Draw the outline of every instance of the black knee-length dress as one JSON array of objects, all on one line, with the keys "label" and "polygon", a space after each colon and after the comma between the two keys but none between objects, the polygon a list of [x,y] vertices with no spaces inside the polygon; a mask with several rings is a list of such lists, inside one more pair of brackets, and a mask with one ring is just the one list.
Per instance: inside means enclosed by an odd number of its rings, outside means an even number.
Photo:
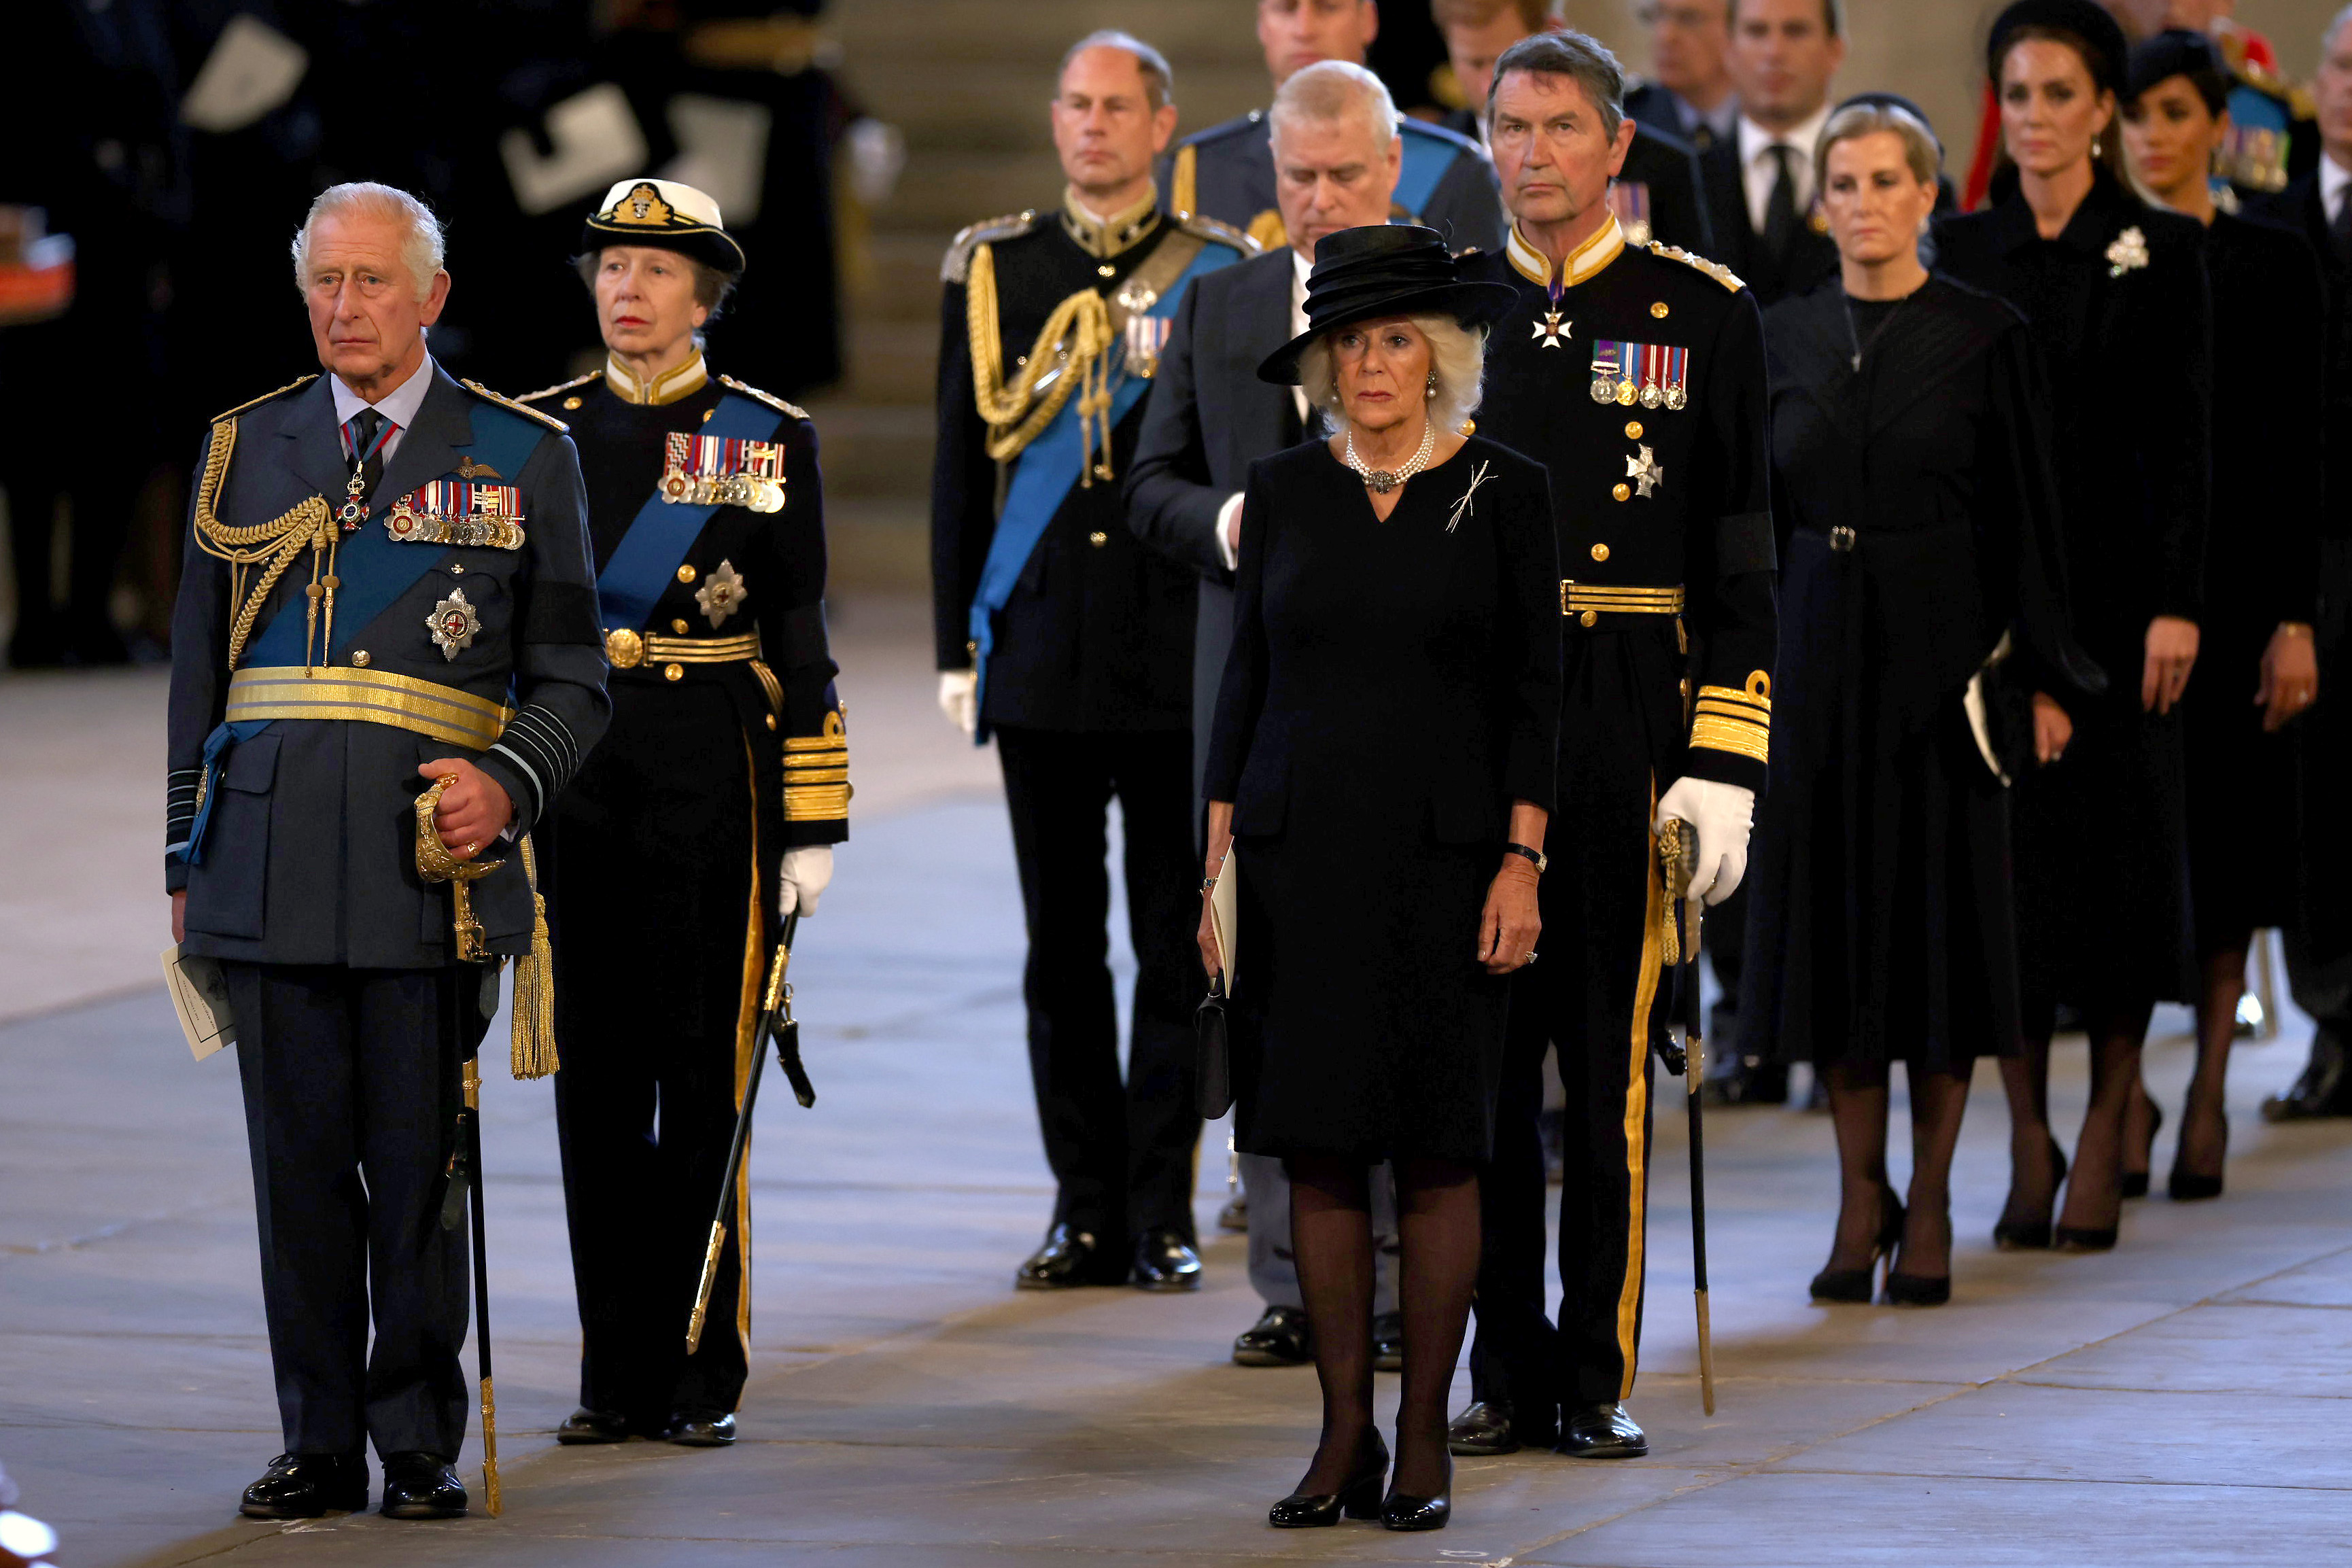
[{"label": "black knee-length dress", "polygon": [[1539,465],[1475,436],[1454,457],[1411,479],[1388,519],[1378,518],[1362,481],[1318,441],[1255,464],[1244,505],[1234,633],[1207,763],[1207,798],[1234,802],[1240,900],[1234,996],[1240,1147],[1264,1155],[1339,1154],[1370,1160],[1417,1155],[1480,1162],[1488,1155],[1507,990],[1476,961],[1479,921],[1516,799],[1551,806],[1560,686],[1559,584],[1547,478]]}]

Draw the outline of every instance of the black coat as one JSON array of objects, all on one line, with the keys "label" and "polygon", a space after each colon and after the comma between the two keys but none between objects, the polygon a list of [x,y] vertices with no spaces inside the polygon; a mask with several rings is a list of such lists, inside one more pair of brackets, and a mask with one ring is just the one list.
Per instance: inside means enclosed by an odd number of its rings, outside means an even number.
[{"label": "black coat", "polygon": [[1538,465],[1475,435],[1450,460],[1411,480],[1389,518],[1376,518],[1364,485],[1318,440],[1254,464],[1245,499],[1234,642],[1220,698],[1205,785],[1210,799],[1233,802],[1242,900],[1234,989],[1245,1026],[1241,1144],[1254,1153],[1486,1157],[1502,1040],[1505,986],[1474,962],[1480,909],[1501,853],[1512,800],[1551,800],[1560,701],[1560,643],[1549,487]]},{"label": "black coat", "polygon": [[1952,276],[2005,299],[2023,312],[2052,374],[2052,428],[2077,639],[2110,678],[2104,698],[2073,703],[2077,732],[2062,763],[2021,780],[2015,801],[2021,942],[2030,1015],[2051,999],[2123,1003],[2186,994],[2189,945],[2181,716],[2144,714],[2139,695],[2147,624],[2158,614],[2202,620],[2214,362],[2203,229],[2193,220],[2149,209],[2103,173],[2059,237],[2043,241],[2021,195],[1937,226],[1939,262]]},{"label": "black coat", "polygon": [[2068,635],[2064,563],[2047,435],[2048,393],[2038,349],[2011,307],[1937,276],[1857,333],[1837,282],[1775,306],[1765,317],[1772,403],[1773,500],[1783,570],[1771,789],[1761,805],[1753,858],[1742,1053],[1824,1063],[1905,1059],[1937,1071],[1962,1071],[1976,1054],[2010,1054],[2019,1033],[2007,800],[1962,712],[1962,691],[2006,632],[2040,669],[2095,680]]},{"label": "black coat", "polygon": [[1737,133],[1709,147],[1698,156],[1702,183],[1717,249],[1713,256],[1738,274],[1756,294],[1759,305],[1768,307],[1783,298],[1805,293],[1839,272],[1838,252],[1816,205],[1812,214],[1801,215],[1787,257],[1778,265],[1765,252],[1761,237],[1751,224],[1740,162]]}]

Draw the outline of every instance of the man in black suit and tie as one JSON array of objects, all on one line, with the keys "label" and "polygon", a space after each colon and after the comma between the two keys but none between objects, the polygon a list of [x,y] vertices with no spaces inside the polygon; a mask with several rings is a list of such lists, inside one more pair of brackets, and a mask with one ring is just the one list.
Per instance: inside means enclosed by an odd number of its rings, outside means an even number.
[{"label": "man in black suit and tie", "polygon": [[[2303,232],[2320,258],[2326,288],[2327,322],[2325,500],[2320,530],[2322,582],[2317,639],[2322,694],[2336,694],[2305,720],[2303,759],[2313,785],[2319,789],[2352,750],[2352,720],[2341,694],[2352,684],[2352,660],[2347,660],[2346,604],[2352,600],[2352,548],[2347,548],[2344,514],[2352,496],[2352,5],[2337,13],[2324,37],[2314,87],[2321,149],[2317,167],[2296,179],[2255,214]],[[2352,1114],[2352,934],[2328,904],[2315,900],[2297,927],[2287,932],[2286,956],[2295,1001],[2315,1019],[2310,1061],[2293,1088],[2265,1102],[2263,1112],[2271,1121]]]},{"label": "man in black suit and tie", "polygon": [[1735,132],[1702,153],[1701,165],[1719,260],[1739,275],[1765,308],[1785,296],[1803,293],[1835,272],[1839,261],[1814,190],[1813,151],[1830,113],[1830,82],[1843,57],[1843,0],[1730,0],[1731,40],[1727,60],[1740,104]]},{"label": "man in black suit and tie", "polygon": [[[1403,152],[1392,102],[1381,80],[1360,66],[1328,59],[1305,68],[1286,79],[1269,111],[1276,193],[1287,245],[1202,278],[1177,309],[1160,363],[1127,484],[1128,525],[1148,547],[1200,572],[1193,682],[1193,800],[1198,826],[1200,789],[1218,691],[1231,643],[1242,496],[1252,463],[1307,439],[1308,408],[1301,390],[1260,381],[1256,370],[1265,357],[1304,331],[1306,283],[1318,241],[1330,233],[1388,222]],[[1259,1322],[1235,1340],[1234,1360],[1255,1365],[1297,1364],[1311,1354],[1307,1325],[1289,1241],[1289,1190],[1280,1159],[1245,1155],[1242,1166],[1250,1218],[1250,1273],[1265,1307]],[[1395,1316],[1394,1219],[1381,1205],[1389,1184],[1375,1183],[1375,1225],[1383,1237],[1376,1296],[1376,1354],[1400,1349],[1402,1325]]]},{"label": "man in black suit and tie", "polygon": [[1651,34],[1651,79],[1629,89],[1624,99],[1625,113],[1639,123],[1683,139],[1701,152],[1733,135],[1738,103],[1727,66],[1729,0],[1645,0],[1636,14]]}]

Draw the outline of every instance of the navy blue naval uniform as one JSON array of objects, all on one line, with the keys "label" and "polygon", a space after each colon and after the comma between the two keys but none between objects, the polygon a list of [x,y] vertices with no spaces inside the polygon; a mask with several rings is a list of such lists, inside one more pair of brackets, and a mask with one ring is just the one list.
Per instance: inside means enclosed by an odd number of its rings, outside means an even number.
[{"label": "navy blue naval uniform", "polygon": [[[1177,214],[1196,214],[1243,231],[1265,250],[1279,249],[1288,242],[1276,201],[1270,120],[1263,110],[1252,112],[1186,137],[1160,162],[1156,184],[1162,207]],[[1486,153],[1469,137],[1408,117],[1397,128],[1403,141],[1402,163],[1393,201],[1400,217],[1437,230],[1457,252],[1468,246],[1489,251],[1503,244],[1504,220],[1496,175]]]},{"label": "navy blue naval uniform", "polygon": [[[509,793],[518,834],[537,822],[604,730],[608,715],[579,465],[562,426],[455,382],[428,361],[429,389],[337,554],[346,613],[310,633],[313,552],[296,554],[240,638],[220,530],[260,529],[310,502],[341,506],[350,476],[328,380],[311,378],[215,420],[199,460],[226,459],[199,487],[173,623],[168,754],[166,887],[186,893],[184,953],[222,959],[233,1009],[257,1195],[264,1292],[286,1448],[297,1456],[425,1453],[454,1459],[465,1437],[468,1390],[458,1359],[468,1320],[467,1232],[439,1224],[463,1062],[479,1044],[488,998],[481,967],[455,962],[450,891],[421,881],[413,858],[420,762],[466,755]],[[394,504],[439,482],[503,484],[516,528],[480,547],[397,538]],[[534,907],[517,844],[484,847],[505,863],[472,885],[473,909],[491,953],[520,956],[530,947]],[[327,696],[320,716],[254,718],[257,688],[231,689],[232,643],[243,674],[282,668],[295,696]],[[207,777],[206,743],[242,706],[247,722]],[[424,721],[457,726],[466,738],[417,732]],[[390,599],[369,615],[364,574]]]}]

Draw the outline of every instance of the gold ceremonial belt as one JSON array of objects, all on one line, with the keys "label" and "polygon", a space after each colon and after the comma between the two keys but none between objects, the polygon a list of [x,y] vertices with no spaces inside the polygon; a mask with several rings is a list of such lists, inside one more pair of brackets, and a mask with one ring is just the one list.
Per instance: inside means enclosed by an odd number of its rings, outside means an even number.
[{"label": "gold ceremonial belt", "polygon": [[694,638],[648,634],[624,628],[606,632],[604,643],[609,661],[615,669],[630,669],[651,664],[712,664],[758,660],[761,651],[759,632],[751,632],[722,638]]},{"label": "gold ceremonial belt", "polygon": [[1565,580],[1560,582],[1561,614],[1579,617],[1584,624],[1591,625],[1600,613],[1680,614],[1685,607],[1685,591],[1683,586],[1593,585]]},{"label": "gold ceremonial belt", "polygon": [[438,740],[485,750],[497,741],[514,711],[490,700],[417,678],[356,667],[251,667],[232,674],[225,717],[228,723],[281,719],[324,719],[377,723],[404,729]]}]

